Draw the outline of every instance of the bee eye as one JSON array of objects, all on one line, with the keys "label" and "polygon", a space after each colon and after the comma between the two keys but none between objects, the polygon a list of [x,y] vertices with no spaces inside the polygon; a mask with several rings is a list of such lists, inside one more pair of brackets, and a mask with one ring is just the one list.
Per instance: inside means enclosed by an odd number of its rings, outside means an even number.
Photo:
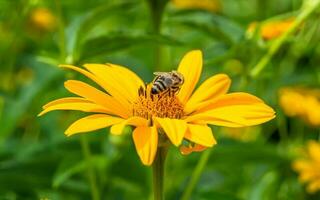
[{"label": "bee eye", "polygon": [[152,88],[151,91],[152,94],[157,94],[158,91],[154,88]]},{"label": "bee eye", "polygon": [[180,79],[178,75],[177,77],[177,74],[173,73],[172,76],[177,79]]}]

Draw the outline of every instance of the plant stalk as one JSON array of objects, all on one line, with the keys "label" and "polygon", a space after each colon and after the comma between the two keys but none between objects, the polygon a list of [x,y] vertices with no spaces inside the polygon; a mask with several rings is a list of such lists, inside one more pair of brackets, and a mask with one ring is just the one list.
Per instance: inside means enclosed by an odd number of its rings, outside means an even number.
[{"label": "plant stalk", "polygon": [[[147,1],[149,5],[151,21],[151,33],[157,36],[161,34],[161,28],[164,10],[168,0],[147,0]],[[161,44],[155,44],[154,57],[154,62],[155,70],[158,71],[162,69],[162,58],[161,60],[162,55],[162,51]]]},{"label": "plant stalk", "polygon": [[93,200],[100,200],[100,196],[99,191],[96,180],[97,180],[96,175],[94,171],[94,169],[91,163],[91,157],[92,157],[90,149],[88,140],[86,136],[85,135],[81,135],[81,146],[85,159],[85,160],[87,167],[88,177],[91,189],[91,193],[92,197]]},{"label": "plant stalk", "polygon": [[206,165],[211,154],[211,149],[207,149],[207,150],[203,152],[193,172],[186,188],[182,196],[181,200],[189,200],[194,189],[197,184],[204,169]]},{"label": "plant stalk", "polygon": [[[165,145],[161,145],[163,141],[161,141],[160,143],[159,141],[157,152],[154,160],[152,165],[153,177],[153,186],[154,200],[164,200],[164,171],[165,161],[167,153],[168,147]],[[161,27],[163,15],[164,10],[168,0],[147,0],[148,5],[149,3],[150,14],[151,16],[152,34],[158,35],[161,34]],[[160,69],[162,64],[161,61],[161,46],[157,43],[155,47],[154,57],[154,61],[156,69]]]},{"label": "plant stalk", "polygon": [[159,146],[157,150],[156,156],[154,161],[152,165],[153,175],[153,184],[154,200],[164,200],[164,170],[165,162],[167,151],[167,147],[163,146]]},{"label": "plant stalk", "polygon": [[58,35],[59,41],[60,57],[60,61],[64,63],[65,63],[66,59],[66,46],[65,31],[65,27],[63,19],[62,12],[61,0],[55,0],[56,7],[58,20]]}]

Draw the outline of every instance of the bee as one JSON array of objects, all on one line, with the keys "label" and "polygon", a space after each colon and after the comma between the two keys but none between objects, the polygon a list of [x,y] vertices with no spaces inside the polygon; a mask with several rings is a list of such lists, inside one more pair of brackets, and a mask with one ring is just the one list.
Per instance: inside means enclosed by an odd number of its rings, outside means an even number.
[{"label": "bee", "polygon": [[153,94],[159,94],[169,92],[171,91],[175,93],[178,92],[181,86],[184,82],[184,78],[182,74],[176,71],[173,71],[169,72],[156,72],[153,74],[157,76],[155,78],[153,81],[151,92]]}]

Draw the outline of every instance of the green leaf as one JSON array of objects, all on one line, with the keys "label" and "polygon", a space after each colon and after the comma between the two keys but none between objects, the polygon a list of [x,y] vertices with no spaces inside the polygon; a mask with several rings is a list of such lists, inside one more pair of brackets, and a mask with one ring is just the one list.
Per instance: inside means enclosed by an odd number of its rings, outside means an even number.
[{"label": "green leaf", "polygon": [[288,162],[290,160],[286,156],[281,154],[275,146],[268,144],[260,144],[256,142],[254,143],[243,143],[235,141],[224,140],[220,140],[220,143],[214,148],[210,159],[212,164],[229,164],[233,165],[234,164],[238,165],[241,163],[247,163],[245,164],[255,163],[257,164],[266,163],[270,165],[275,165]]},{"label": "green leaf", "polygon": [[231,194],[229,194],[217,191],[212,191],[212,190],[210,191],[202,192],[201,191],[199,195],[196,195],[196,197],[192,199],[205,200],[213,200],[211,199],[218,200],[242,200],[238,198]]},{"label": "green leaf", "polygon": [[91,167],[98,168],[105,168],[108,164],[109,163],[106,157],[101,155],[94,155],[87,161],[83,160],[79,162],[76,161],[80,159],[75,156],[72,156],[67,158],[62,162],[61,163],[58,169],[53,178],[53,187],[57,188],[58,187],[69,179],[74,175],[84,171],[87,170],[89,164],[93,166]]},{"label": "green leaf", "polygon": [[33,57],[25,63],[29,63],[32,66],[35,73],[35,77],[32,82],[32,83],[23,88],[19,94],[14,98],[5,98],[3,108],[4,106],[3,112],[3,116],[0,120],[0,143],[2,143],[15,129],[19,121],[29,108],[33,102],[33,101],[36,96],[40,92],[52,81],[60,75],[61,71],[57,67],[42,63],[39,62]]},{"label": "green leaf", "polygon": [[248,199],[251,200],[255,200],[257,199],[262,200],[277,199],[277,191],[279,186],[278,181],[278,176],[277,172],[273,171],[265,174],[259,182],[253,187]]},{"label": "green leaf", "polygon": [[123,10],[127,10],[131,9],[135,4],[131,2],[125,2],[127,3],[113,4],[107,3],[103,6],[99,6],[87,12],[83,15],[76,18],[68,27],[66,31],[66,43],[67,41],[66,49],[67,54],[68,52],[70,63],[77,62],[79,58],[79,52],[82,48],[81,45],[84,40],[88,37],[88,34],[99,22],[104,20],[114,14],[116,14]]},{"label": "green leaf", "polygon": [[109,36],[103,36],[91,39],[87,41],[84,45],[81,53],[81,57],[82,61],[85,60],[90,59],[101,56],[106,55],[113,52],[129,48],[130,47],[140,45],[140,46],[144,45],[148,45],[161,44],[173,46],[182,45],[182,43],[177,40],[165,35],[138,35],[134,36],[119,34],[113,34]]},{"label": "green leaf", "polygon": [[232,45],[240,42],[244,35],[244,29],[239,25],[233,21],[225,17],[217,15],[210,13],[196,11],[187,11],[181,11],[173,13],[167,22],[172,23],[173,28],[180,24],[181,25],[186,26],[190,28],[194,31],[194,30],[202,32],[218,40],[221,40],[227,44]]}]

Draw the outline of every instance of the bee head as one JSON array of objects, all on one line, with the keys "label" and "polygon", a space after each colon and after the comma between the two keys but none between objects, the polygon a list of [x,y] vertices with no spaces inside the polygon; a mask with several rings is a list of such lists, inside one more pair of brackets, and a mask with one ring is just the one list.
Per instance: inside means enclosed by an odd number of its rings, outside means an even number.
[{"label": "bee head", "polygon": [[178,82],[180,86],[181,85],[184,83],[184,78],[182,74],[180,72],[173,70],[171,73],[171,74],[177,84]]},{"label": "bee head", "polygon": [[155,88],[151,88],[151,94],[156,94],[160,92]]}]

